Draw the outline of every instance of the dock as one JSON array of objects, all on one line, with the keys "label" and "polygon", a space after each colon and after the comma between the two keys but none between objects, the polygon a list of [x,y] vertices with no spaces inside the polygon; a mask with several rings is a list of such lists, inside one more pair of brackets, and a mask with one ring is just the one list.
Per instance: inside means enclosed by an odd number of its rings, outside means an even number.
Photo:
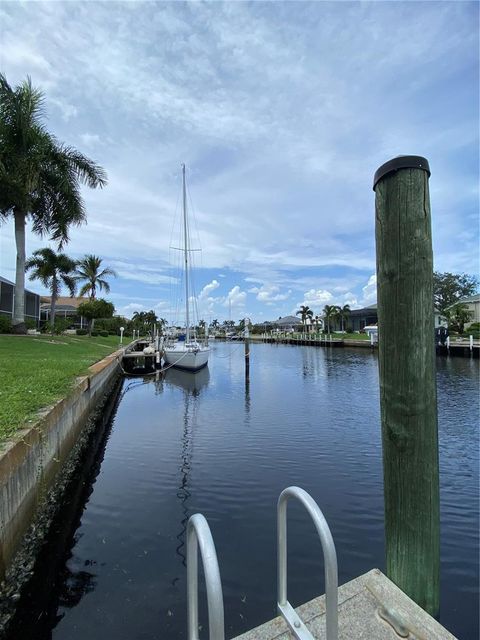
[{"label": "dock", "polygon": [[[427,640],[458,640],[454,636],[414,602],[378,569],[374,569],[338,588],[338,640]],[[327,640],[325,623],[326,615],[326,607],[325,596],[321,596],[296,608],[296,612],[312,636],[316,640]],[[234,640],[295,640],[295,636],[290,630],[284,619],[280,616],[235,638]]]},{"label": "dock", "polygon": [[[264,334],[258,335],[250,335],[250,342],[260,342],[274,344],[283,344],[320,347],[329,347],[333,348],[344,347],[364,348],[372,350],[378,349],[378,342],[366,340],[346,340],[338,338],[330,339],[325,335],[319,335],[291,336],[287,334],[272,335]],[[455,340],[451,340],[448,345],[436,344],[436,355],[449,356],[472,357],[478,359],[480,356],[480,340],[474,340],[471,342],[467,339],[459,339]],[[411,338],[408,342],[412,349],[415,345],[415,340]],[[236,340],[244,340],[240,336]]]},{"label": "dock", "polygon": [[122,370],[127,374],[136,374],[149,373],[156,370],[156,364],[160,364],[161,353],[152,348],[152,352],[145,353],[144,349],[152,346],[149,340],[138,339],[127,346],[124,350],[121,357]]}]

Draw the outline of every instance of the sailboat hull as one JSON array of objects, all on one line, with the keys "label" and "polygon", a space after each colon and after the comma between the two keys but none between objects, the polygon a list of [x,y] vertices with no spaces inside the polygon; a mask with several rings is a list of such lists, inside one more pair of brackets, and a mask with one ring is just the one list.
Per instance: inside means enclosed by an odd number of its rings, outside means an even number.
[{"label": "sailboat hull", "polygon": [[164,349],[164,360],[166,365],[170,365],[175,368],[193,372],[198,371],[203,368],[208,364],[208,360],[210,349],[205,347],[193,350],[187,349],[182,345]]}]

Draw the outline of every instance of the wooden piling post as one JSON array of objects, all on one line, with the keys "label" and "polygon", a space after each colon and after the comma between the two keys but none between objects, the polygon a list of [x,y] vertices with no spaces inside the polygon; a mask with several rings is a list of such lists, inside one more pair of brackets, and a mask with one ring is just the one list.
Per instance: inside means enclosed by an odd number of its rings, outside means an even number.
[{"label": "wooden piling post", "polygon": [[374,180],[376,219],[377,290],[378,308],[380,393],[383,449],[386,550],[387,576],[431,615],[437,615],[439,607],[439,478],[436,379],[433,303],[433,264],[428,181],[430,174],[427,159],[416,156],[401,156],[386,163],[377,170]]}]

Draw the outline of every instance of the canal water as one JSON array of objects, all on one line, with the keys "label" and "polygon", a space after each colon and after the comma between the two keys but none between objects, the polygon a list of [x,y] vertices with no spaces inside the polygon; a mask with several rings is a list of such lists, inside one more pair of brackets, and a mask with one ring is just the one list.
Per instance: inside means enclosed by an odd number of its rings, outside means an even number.
[{"label": "canal water", "polygon": [[[226,638],[233,637],[275,616],[276,580],[276,501],[281,490],[290,485],[300,485],[315,498],[327,518],[336,544],[341,584],[375,567],[384,568],[382,471],[377,356],[368,350],[338,349],[258,344],[251,345],[250,385],[244,382],[244,344],[216,342],[208,368],[194,375],[170,370],[164,379],[126,379],[106,439],[101,443],[95,464],[84,479],[83,496],[68,532],[63,531],[55,554],[60,558],[51,589],[41,582],[18,626],[19,638],[70,640],[177,640],[186,637],[185,533],[188,516],[200,511],[208,519],[216,545],[224,590]],[[441,553],[441,623],[463,640],[478,639],[478,529],[479,525],[478,394],[478,361],[462,358],[437,358],[438,378],[442,540]],[[289,600],[296,606],[324,592],[321,548],[311,522],[300,506],[289,505]],[[200,578],[201,620],[204,638],[208,637],[203,582]]]}]

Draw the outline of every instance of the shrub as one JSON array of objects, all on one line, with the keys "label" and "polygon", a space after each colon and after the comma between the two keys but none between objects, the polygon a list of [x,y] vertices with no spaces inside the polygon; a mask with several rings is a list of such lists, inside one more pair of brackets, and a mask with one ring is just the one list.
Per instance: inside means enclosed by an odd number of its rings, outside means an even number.
[{"label": "shrub", "polygon": [[97,337],[99,336],[99,332],[94,330],[94,331],[91,332],[91,336],[93,337]]},{"label": "shrub", "polygon": [[468,337],[472,335],[474,339],[479,339],[480,337],[480,322],[475,322],[470,325],[465,331],[464,335]]},{"label": "shrub", "polygon": [[67,329],[71,326],[71,320],[63,318],[64,319],[56,319],[54,325],[54,333],[55,335],[59,335],[61,334]]},{"label": "shrub", "polygon": [[10,318],[6,316],[2,315],[0,315],[0,333],[11,333],[12,327]]},{"label": "shrub", "polygon": [[76,335],[79,336],[84,336],[88,334],[88,331],[85,329],[77,329],[76,331]]},{"label": "shrub", "polygon": [[99,336],[104,337],[108,337],[109,333],[107,330],[101,330],[98,332]]},{"label": "shrub", "polygon": [[35,320],[31,319],[25,319],[25,323],[27,330],[37,329],[37,323]]}]

